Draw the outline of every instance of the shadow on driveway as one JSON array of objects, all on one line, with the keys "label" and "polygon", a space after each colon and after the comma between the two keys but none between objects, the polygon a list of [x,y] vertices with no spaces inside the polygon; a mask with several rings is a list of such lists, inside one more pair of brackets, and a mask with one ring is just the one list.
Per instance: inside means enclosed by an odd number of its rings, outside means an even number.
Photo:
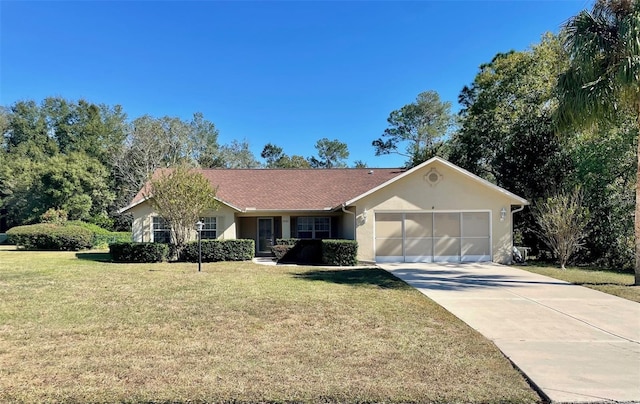
[{"label": "shadow on driveway", "polygon": [[391,268],[387,267],[386,269],[399,278],[409,283],[415,287],[430,290],[435,290],[450,291],[476,289],[487,289],[505,287],[517,287],[536,284],[543,285],[574,286],[569,283],[558,280],[537,280],[505,275],[488,273],[484,274],[479,270],[471,271],[466,271],[463,269],[420,269],[396,267]]}]

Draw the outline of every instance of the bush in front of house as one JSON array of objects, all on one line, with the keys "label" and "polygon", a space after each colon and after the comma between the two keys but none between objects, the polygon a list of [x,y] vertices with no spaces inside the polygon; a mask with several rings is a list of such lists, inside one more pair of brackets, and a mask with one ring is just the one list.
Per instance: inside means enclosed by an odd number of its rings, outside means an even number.
[{"label": "bush in front of house", "polygon": [[277,262],[282,263],[307,264],[322,264],[322,240],[318,239],[292,239],[276,239],[276,245],[272,247],[272,251],[276,256]]},{"label": "bush in front of house", "polygon": [[12,228],[7,231],[8,242],[22,248],[30,250],[49,250],[74,251],[91,248],[93,240],[93,233],[86,229],[78,226],[70,225],[62,225],[50,223],[41,223],[32,225],[18,226]]},{"label": "bush in front of house", "polygon": [[166,261],[169,253],[169,248],[167,244],[160,243],[138,242],[120,242],[109,244],[109,249],[113,262],[142,263],[152,263]]},{"label": "bush in front of house", "polygon": [[92,248],[103,249],[108,248],[109,244],[124,242],[133,242],[131,232],[112,232],[97,225],[97,224],[74,220],[66,222],[66,225],[73,225],[85,228],[93,233]]},{"label": "bush in front of house", "polygon": [[[255,247],[255,241],[251,239],[227,239],[223,240],[204,240],[201,242],[202,256],[202,262],[233,261],[239,261],[250,260],[254,257]],[[198,241],[187,243],[180,255],[180,260],[188,262],[198,262]]]},{"label": "bush in front of house", "polygon": [[335,266],[352,266],[357,265],[357,253],[358,245],[356,240],[338,240],[328,239],[322,241],[322,260],[323,264]]}]

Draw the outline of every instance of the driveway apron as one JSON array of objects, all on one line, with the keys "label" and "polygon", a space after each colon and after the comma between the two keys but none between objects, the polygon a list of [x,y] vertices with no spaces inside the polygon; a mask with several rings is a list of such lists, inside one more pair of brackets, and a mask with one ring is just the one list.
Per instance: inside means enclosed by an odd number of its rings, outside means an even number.
[{"label": "driveway apron", "polygon": [[399,264],[378,264],[383,268],[414,287],[488,338],[553,402],[564,403],[626,402],[640,402],[640,304],[603,293],[511,267],[488,263],[476,264]]}]

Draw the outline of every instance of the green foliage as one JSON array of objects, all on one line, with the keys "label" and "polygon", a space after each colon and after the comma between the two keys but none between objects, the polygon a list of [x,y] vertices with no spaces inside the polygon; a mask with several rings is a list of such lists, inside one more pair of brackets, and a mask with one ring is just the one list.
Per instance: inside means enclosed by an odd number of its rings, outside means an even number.
[{"label": "green foliage", "polygon": [[90,231],[93,233],[92,247],[102,249],[107,248],[110,243],[125,242],[132,242],[132,235],[130,231],[126,232],[113,232],[103,228],[93,223],[89,223],[80,221],[69,221],[67,224],[81,227]]},{"label": "green foliage", "polygon": [[585,248],[579,258],[579,262],[629,271],[633,271],[634,257],[634,218],[632,214],[634,207],[634,197],[636,178],[636,139],[633,119],[630,115],[626,121],[612,127],[602,124],[591,130],[586,130],[569,140],[568,151],[575,163],[575,167],[570,179],[573,184],[580,185],[583,190],[585,206],[589,208],[591,219],[588,226],[589,237],[585,241]]},{"label": "green foliage", "polygon": [[349,152],[346,144],[337,139],[331,140],[327,138],[322,138],[316,142],[315,147],[318,153],[318,158],[314,157],[310,157],[308,161],[312,168],[323,168],[346,167],[344,160],[349,157]]},{"label": "green foliage", "polygon": [[175,168],[161,171],[150,181],[150,194],[151,202],[158,213],[162,217],[168,222],[172,229],[172,242],[176,247],[177,255],[189,239],[195,225],[206,211],[217,209],[216,191],[202,173],[181,165]]},{"label": "green foliage", "polygon": [[92,248],[102,249],[107,248],[110,244],[132,242],[132,232],[109,232],[105,234],[94,234],[93,243]]},{"label": "green foliage", "polygon": [[640,36],[640,0],[597,0],[591,12],[583,11],[569,20],[564,26],[564,43],[571,57],[569,68],[558,78],[558,95],[561,103],[556,116],[559,126],[573,126],[582,127],[608,119],[616,121],[622,108],[631,108],[637,116],[640,112],[640,44],[637,40]]},{"label": "green foliage", "polygon": [[321,240],[299,239],[292,238],[288,239],[276,239],[276,242],[272,249],[277,261],[284,263],[319,264],[342,266],[348,266],[357,265],[357,242],[353,240],[335,240],[331,239]]},{"label": "green foliage", "polygon": [[40,216],[40,221],[41,223],[64,224],[67,220],[67,212],[61,209],[56,209],[50,208],[45,213]]},{"label": "green foliage", "polygon": [[260,156],[266,160],[265,164],[267,168],[311,168],[309,162],[303,157],[297,155],[289,156],[284,153],[282,148],[270,143],[269,143],[264,146]]},{"label": "green foliage", "polygon": [[289,238],[285,239],[276,239],[275,245],[285,245],[292,246],[299,242],[302,239],[292,238]]},{"label": "green foliage", "polygon": [[[451,139],[449,160],[454,163],[508,190],[529,200],[541,198],[562,188],[570,175],[574,164],[553,124],[552,116],[557,103],[555,96],[555,81],[558,74],[566,67],[567,57],[558,38],[548,34],[543,37],[541,43],[526,51],[497,54],[491,62],[482,65],[471,86],[464,88],[460,96],[462,107],[460,114],[460,129]],[[539,235],[533,231],[537,226],[528,208],[518,215],[515,230],[516,234],[523,239],[524,244],[536,250],[544,247]]]},{"label": "green foliage", "polygon": [[[640,41],[640,0],[597,0],[591,12],[583,11],[568,21],[564,28],[564,44],[570,56],[570,64],[566,71],[559,77],[557,91],[559,99],[559,107],[555,116],[557,125],[561,128],[584,128],[594,124],[600,126],[604,120],[616,124],[620,122],[621,115],[629,114],[634,117],[636,142],[640,142]],[[634,230],[635,238],[635,284],[640,286],[640,183],[640,165],[635,165],[636,183]],[[636,161],[640,157],[636,148]]]},{"label": "green foliage", "polygon": [[322,244],[323,240],[315,239],[276,239],[276,245],[271,248],[278,262],[285,263],[308,264],[322,264]]},{"label": "green foliage", "polygon": [[10,243],[29,250],[50,250],[73,251],[90,248],[93,241],[93,233],[90,231],[80,226],[68,225],[63,226],[54,224],[43,223],[39,224],[13,227],[7,233]]},{"label": "green foliage", "polygon": [[[376,139],[372,143],[375,149],[376,156],[391,154],[398,154],[408,158],[406,165],[410,167],[417,165],[437,155],[441,155],[443,151],[444,139],[454,124],[454,119],[450,112],[451,103],[441,101],[437,91],[426,91],[418,95],[416,101],[406,105],[398,110],[392,111],[387,119],[389,126],[384,132],[381,138]],[[405,149],[398,149],[401,145]]]},{"label": "green foliage", "polygon": [[148,243],[126,242],[121,242],[117,243],[109,244],[109,249],[113,262],[138,263],[153,263],[166,261],[169,253],[169,249],[168,245],[160,243]]},{"label": "green foliage", "polygon": [[344,266],[352,266],[357,265],[358,262],[357,257],[358,243],[354,240],[322,240],[322,262],[327,265]]},{"label": "green foliage", "polygon": [[[255,247],[255,241],[251,239],[231,239],[227,240],[205,240],[201,242],[202,256],[202,262],[233,261],[241,261],[250,260],[254,257]],[[198,242],[188,242],[180,255],[180,260],[188,262],[198,262]]]},{"label": "green foliage", "polygon": [[256,159],[249,147],[249,144],[246,140],[241,142],[234,140],[229,144],[221,146],[219,151],[217,167],[229,168],[229,169],[252,168],[257,168],[261,165]]}]

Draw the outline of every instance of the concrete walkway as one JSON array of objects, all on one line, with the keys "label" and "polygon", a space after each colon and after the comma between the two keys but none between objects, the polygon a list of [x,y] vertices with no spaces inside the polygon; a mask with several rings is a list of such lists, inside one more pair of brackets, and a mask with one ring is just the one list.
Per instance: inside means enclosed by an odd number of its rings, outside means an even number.
[{"label": "concrete walkway", "polygon": [[640,304],[582,287],[514,268],[495,264],[378,264],[383,268],[413,286],[491,340],[552,402],[567,403],[622,402],[640,402]]}]

